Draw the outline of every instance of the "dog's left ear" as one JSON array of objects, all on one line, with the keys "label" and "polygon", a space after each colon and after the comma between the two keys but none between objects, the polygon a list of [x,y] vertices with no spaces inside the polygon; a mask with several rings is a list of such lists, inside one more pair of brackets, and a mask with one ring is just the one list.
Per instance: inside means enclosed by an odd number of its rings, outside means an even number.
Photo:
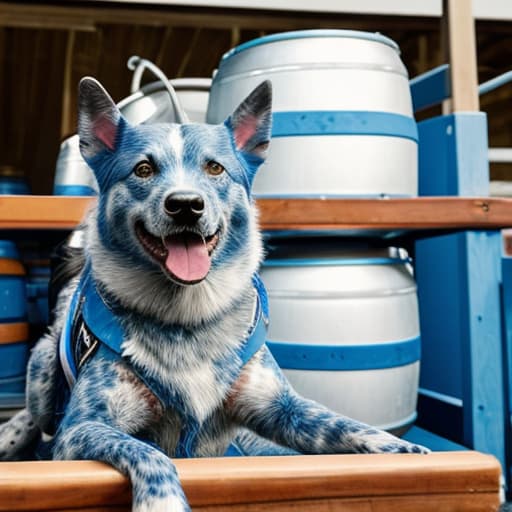
[{"label": "dog's left ear", "polygon": [[272,118],[271,106],[272,102],[272,91],[271,82],[267,80],[263,82],[250,93],[249,95],[226,121],[226,125],[230,128],[236,148],[251,160],[256,160],[252,163],[261,164],[266,157],[271,136]]}]

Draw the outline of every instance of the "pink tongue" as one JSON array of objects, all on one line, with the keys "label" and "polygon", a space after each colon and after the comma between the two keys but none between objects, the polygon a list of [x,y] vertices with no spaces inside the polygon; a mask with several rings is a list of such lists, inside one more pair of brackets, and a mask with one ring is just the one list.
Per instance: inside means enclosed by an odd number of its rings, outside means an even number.
[{"label": "pink tongue", "polygon": [[185,282],[189,282],[202,280],[207,274],[210,268],[210,258],[205,243],[199,235],[188,233],[167,237],[165,243],[168,253],[165,263],[166,268],[175,276],[179,279]]}]

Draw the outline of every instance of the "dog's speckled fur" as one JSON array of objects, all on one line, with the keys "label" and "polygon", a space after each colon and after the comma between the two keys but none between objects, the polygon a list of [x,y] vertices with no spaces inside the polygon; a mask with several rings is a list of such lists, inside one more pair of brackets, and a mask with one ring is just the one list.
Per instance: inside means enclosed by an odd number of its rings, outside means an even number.
[{"label": "dog's speckled fur", "polygon": [[[53,325],[33,350],[28,369],[27,408],[0,428],[0,459],[15,460],[39,439],[52,439],[46,446],[54,459],[93,459],[105,461],[130,477],[133,485],[133,511],[188,511],[188,506],[172,462],[182,428],[189,419],[198,427],[198,441],[194,449],[194,456],[218,456],[224,454],[230,442],[238,436],[238,446],[249,453],[263,450],[275,453],[422,452],[427,450],[332,412],[294,393],[265,346],[240,370],[239,347],[246,336],[253,317],[255,294],[251,279],[263,257],[257,215],[249,193],[254,175],[265,156],[271,128],[270,87],[267,82],[258,87],[223,125],[165,125],[129,126],[99,84],[90,78],[81,82],[79,128],[82,154],[96,174],[100,190],[98,204],[88,217],[86,253],[95,279],[104,294],[117,305],[115,310],[125,331],[122,360],[103,359],[101,350],[80,369],[79,375],[53,437],[58,392],[56,377],[58,340],[78,279],[72,280],[60,294]],[[133,226],[141,221],[149,233],[162,238],[184,229],[164,209],[164,201],[171,193],[185,190],[200,194],[204,201],[204,212],[189,228],[206,237],[217,231],[220,238],[211,256],[211,267],[206,277],[196,284],[179,284],[143,249]],[[165,407],[132,370],[159,383],[170,406]],[[148,177],[140,177],[132,171],[141,160],[149,160],[156,172]],[[205,162],[214,160],[226,170],[218,175],[205,173]]]}]

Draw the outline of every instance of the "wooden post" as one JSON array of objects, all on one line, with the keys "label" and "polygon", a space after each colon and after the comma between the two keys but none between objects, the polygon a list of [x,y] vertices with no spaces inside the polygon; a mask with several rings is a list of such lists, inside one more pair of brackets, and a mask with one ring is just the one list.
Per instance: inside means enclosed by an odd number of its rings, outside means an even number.
[{"label": "wooden post", "polygon": [[77,129],[72,121],[71,111],[76,108],[72,99],[74,96],[71,89],[75,86],[72,82],[73,50],[74,52],[75,38],[75,30],[70,30],[67,37],[64,70],[63,99],[62,97],[61,129],[61,139],[71,135]]},{"label": "wooden post", "polygon": [[472,0],[443,0],[443,11],[444,19],[442,23],[442,28],[445,51],[445,55],[450,65],[452,99],[450,109],[454,112],[466,111],[473,112],[479,111],[476,41],[474,19],[472,15]]}]

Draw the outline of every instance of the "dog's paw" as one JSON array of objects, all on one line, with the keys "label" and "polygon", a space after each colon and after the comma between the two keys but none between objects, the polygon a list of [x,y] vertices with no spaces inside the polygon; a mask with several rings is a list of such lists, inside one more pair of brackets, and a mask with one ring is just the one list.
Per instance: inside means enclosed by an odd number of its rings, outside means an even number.
[{"label": "dog's paw", "polygon": [[404,441],[400,441],[396,442],[392,442],[374,446],[370,446],[370,453],[405,453],[426,454],[431,453],[429,449],[420,445],[415,444]]},{"label": "dog's paw", "polygon": [[132,512],[190,512],[190,506],[180,496],[169,496],[168,497],[148,499],[138,503],[134,503],[132,510]]},{"label": "dog's paw", "polygon": [[357,451],[361,453],[405,453],[426,454],[431,453],[429,449],[420,445],[414,444],[396,437],[385,432],[380,432],[376,431],[376,432],[357,439],[355,443]]}]

